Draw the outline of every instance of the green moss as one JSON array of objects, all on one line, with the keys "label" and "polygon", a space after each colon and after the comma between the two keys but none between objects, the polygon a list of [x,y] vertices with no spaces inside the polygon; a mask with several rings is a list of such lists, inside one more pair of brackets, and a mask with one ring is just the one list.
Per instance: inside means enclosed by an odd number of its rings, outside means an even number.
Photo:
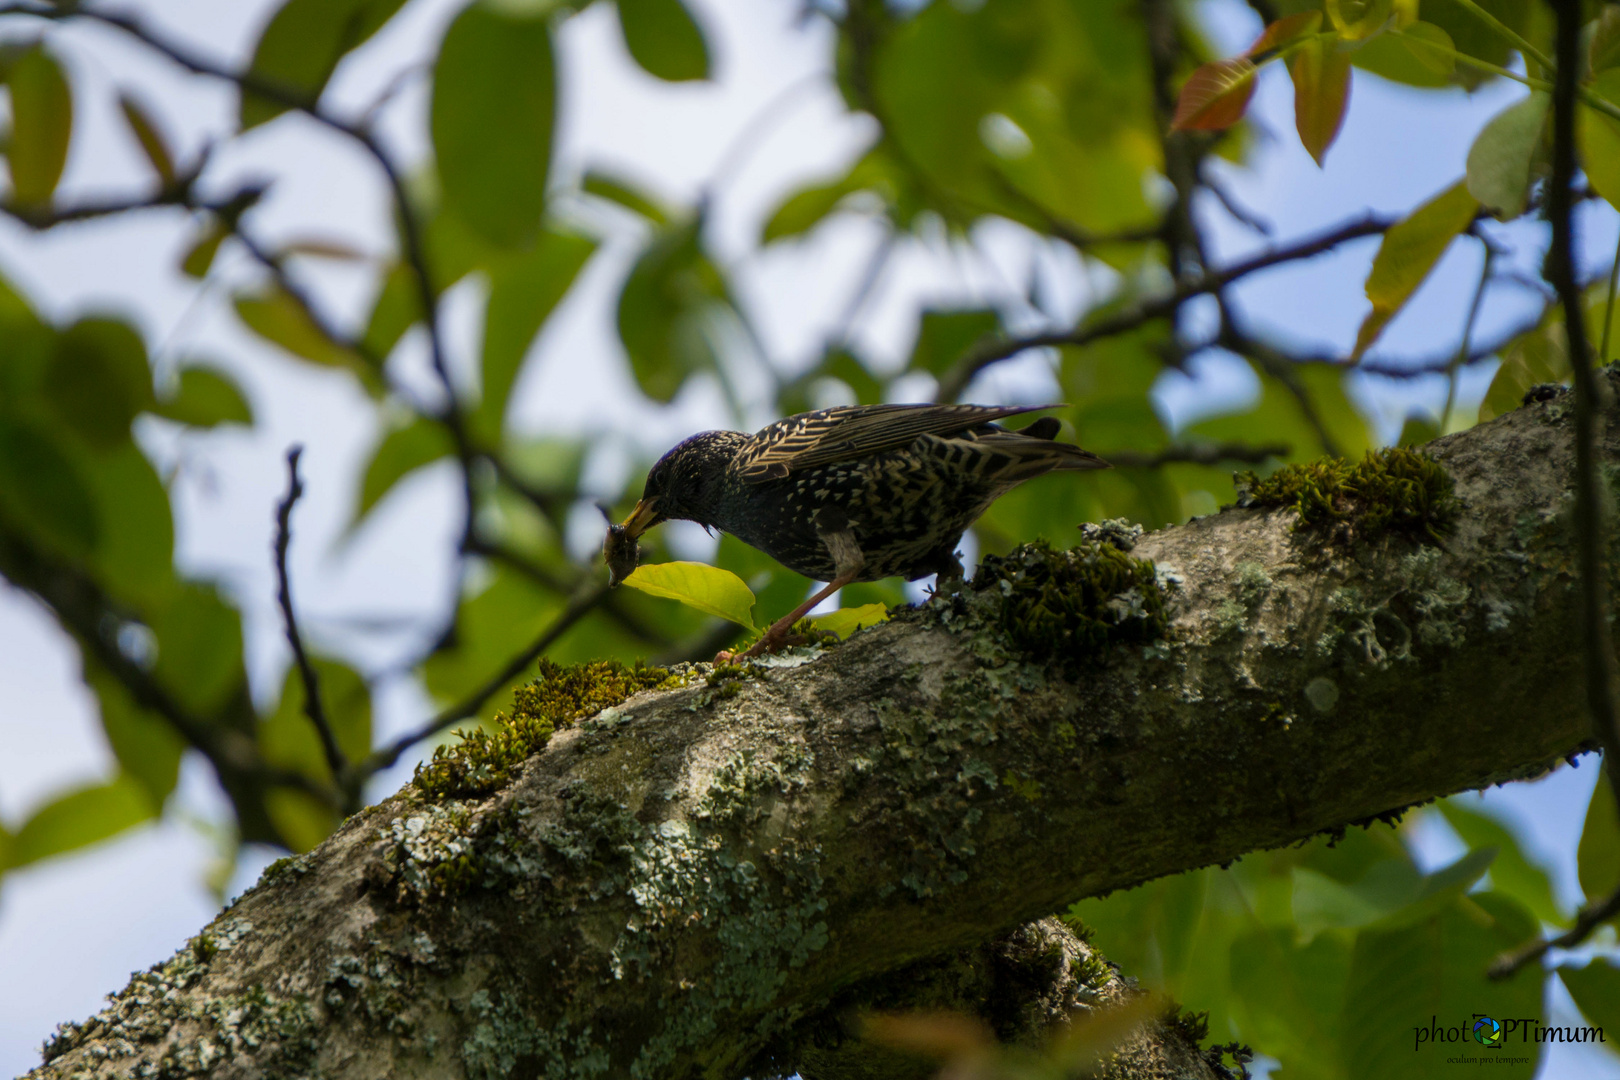
[{"label": "green moss", "polygon": [[1162,638],[1169,627],[1165,593],[1151,562],[1132,557],[1111,544],[1086,542],[1067,551],[1056,551],[1043,541],[1023,546],[1003,557],[986,556],[971,583],[973,592],[995,599],[995,623],[1009,644],[1023,654],[1036,658],[1072,662],[1098,653],[1113,644],[1144,643]]},{"label": "green moss", "polygon": [[512,711],[497,713],[494,728],[457,732],[460,743],[436,749],[433,760],[418,767],[412,783],[424,794],[433,799],[480,797],[508,784],[516,766],[545,747],[554,733],[612,706],[618,705],[634,694],[663,684],[670,677],[667,669],[638,666],[631,668],[613,660],[564,667],[544,659],[539,662],[541,679],[516,689]]},{"label": "green moss", "polygon": [[1366,540],[1390,532],[1408,532],[1438,542],[1454,522],[1458,511],[1452,478],[1439,463],[1427,455],[1403,446],[1368,453],[1359,464],[1335,456],[1304,464],[1288,465],[1262,480],[1252,471],[1235,475],[1240,507],[1286,507],[1298,513],[1296,528],[1333,527]]}]

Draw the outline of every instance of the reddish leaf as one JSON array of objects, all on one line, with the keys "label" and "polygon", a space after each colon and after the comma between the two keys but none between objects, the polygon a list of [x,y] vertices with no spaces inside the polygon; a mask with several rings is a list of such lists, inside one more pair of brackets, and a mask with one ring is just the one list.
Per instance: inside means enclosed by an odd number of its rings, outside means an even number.
[{"label": "reddish leaf", "polygon": [[1322,11],[1306,11],[1280,19],[1268,25],[1244,55],[1253,58],[1263,53],[1277,50],[1307,35],[1315,33],[1320,27],[1323,16]]},{"label": "reddish leaf", "polygon": [[1287,65],[1294,83],[1296,127],[1302,143],[1320,167],[1327,151],[1339,133],[1348,103],[1351,64],[1349,54],[1339,49],[1334,42],[1317,38],[1305,43],[1290,55]]},{"label": "reddish leaf", "polygon": [[1222,130],[1237,122],[1242,117],[1254,90],[1256,66],[1247,56],[1204,64],[1195,71],[1182,88],[1171,130]]}]

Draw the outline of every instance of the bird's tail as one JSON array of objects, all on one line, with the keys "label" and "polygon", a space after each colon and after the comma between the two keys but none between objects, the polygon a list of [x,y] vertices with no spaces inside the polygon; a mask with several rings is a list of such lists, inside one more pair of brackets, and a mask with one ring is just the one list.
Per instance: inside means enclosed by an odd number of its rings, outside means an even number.
[{"label": "bird's tail", "polygon": [[1015,432],[994,431],[980,435],[976,441],[982,448],[1009,455],[1014,460],[1008,470],[1008,479],[1023,480],[1051,471],[1082,471],[1110,468],[1110,464],[1100,457],[1075,445],[1056,441],[1056,424],[1047,429],[1038,422],[1021,431]]}]

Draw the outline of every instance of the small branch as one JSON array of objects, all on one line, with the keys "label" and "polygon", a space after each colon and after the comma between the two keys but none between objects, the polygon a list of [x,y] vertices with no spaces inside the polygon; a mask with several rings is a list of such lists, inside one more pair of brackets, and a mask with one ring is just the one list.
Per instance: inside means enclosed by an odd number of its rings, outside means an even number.
[{"label": "small branch", "polygon": [[288,483],[286,494],[278,506],[276,518],[277,528],[274,546],[275,566],[279,585],[278,602],[283,618],[284,630],[304,687],[304,710],[318,735],[329,770],[335,782],[342,786],[348,767],[348,762],[333,733],[320,696],[318,674],[304,646],[293,609],[287,560],[291,537],[290,521],[293,508],[304,491],[297,467],[304,447],[295,444],[287,451]]},{"label": "small branch", "polygon": [[1488,968],[1488,976],[1495,981],[1508,978],[1526,966],[1538,961],[1552,948],[1566,949],[1578,946],[1599,926],[1620,914],[1620,888],[1600,903],[1582,908],[1577,914],[1570,930],[1552,939],[1539,939],[1497,957]]},{"label": "small branch", "polygon": [[1223,183],[1210,174],[1208,168],[1200,169],[1199,177],[1201,185],[1213,194],[1230,216],[1241,224],[1262,235],[1269,237],[1273,235],[1274,229],[1270,223],[1238,203]]},{"label": "small branch", "polygon": [[1130,451],[1117,451],[1102,453],[1103,457],[1116,467],[1129,468],[1153,468],[1169,464],[1184,463],[1214,466],[1227,462],[1261,464],[1270,459],[1286,457],[1292,450],[1288,444],[1253,445],[1233,442],[1209,444],[1189,444],[1174,446],[1153,454],[1143,454]]},{"label": "small branch", "polygon": [[936,401],[954,401],[972,379],[986,367],[1032,348],[1057,347],[1077,347],[1134,330],[1149,322],[1172,314],[1191,297],[1215,292],[1251,274],[1286,263],[1311,258],[1352,240],[1383,234],[1399,220],[1369,215],[1298,243],[1250,257],[1224,269],[1208,272],[1185,280],[1169,294],[1140,303],[1131,309],[1091,324],[1060,331],[992,341],[969,351],[942,379]]},{"label": "small branch", "polygon": [[488,700],[519,676],[569,629],[605,599],[610,587],[603,581],[575,595],[564,609],[533,643],[516,655],[493,677],[461,701],[443,710],[418,729],[375,751],[358,769],[361,775],[368,776],[395,763],[406,750],[461,721],[473,717]]}]

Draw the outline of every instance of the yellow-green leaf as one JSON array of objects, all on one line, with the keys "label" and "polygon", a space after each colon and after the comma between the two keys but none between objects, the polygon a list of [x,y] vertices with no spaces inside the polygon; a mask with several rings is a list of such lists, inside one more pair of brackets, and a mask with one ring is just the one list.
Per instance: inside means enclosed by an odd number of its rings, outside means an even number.
[{"label": "yellow-green leaf", "polygon": [[1474,141],[1467,157],[1466,184],[1470,193],[1499,219],[1504,221],[1520,216],[1526,208],[1532,178],[1531,171],[1551,97],[1545,92],[1532,92],[1527,97],[1503,110],[1484,127]]},{"label": "yellow-green leaf", "polygon": [[617,0],[619,19],[626,47],[639,66],[652,75],[667,81],[706,80],[709,72],[709,55],[701,29],[681,0]]},{"label": "yellow-green leaf", "polygon": [[121,775],[111,782],[86,786],[57,797],[35,811],[14,835],[8,861],[11,868],[21,867],[51,856],[72,851],[109,838],[153,816],[157,809],[143,786],[127,776]]},{"label": "yellow-green leaf", "polygon": [[811,618],[816,629],[837,634],[841,638],[847,638],[856,631],[886,621],[889,616],[888,606],[879,602],[855,607],[841,608],[837,611]]},{"label": "yellow-green leaf", "polygon": [[1620,5],[1605,3],[1594,24],[1588,47],[1589,69],[1595,75],[1620,65]]},{"label": "yellow-green leaf", "polygon": [[[260,35],[251,64],[251,73],[304,102],[315,103],[343,55],[369,39],[402,6],[403,0],[289,0],[282,4]],[[284,112],[286,107],[273,100],[243,91],[240,106],[240,122],[244,130],[267,121]]]},{"label": "yellow-green leaf", "polygon": [[1365,292],[1373,307],[1360,328],[1352,359],[1358,359],[1377,338],[1384,328],[1428,276],[1452,240],[1472,222],[1480,206],[1463,181],[1459,182],[1415,210],[1410,216],[1387,231],[1365,284]]},{"label": "yellow-green leaf", "polygon": [[120,94],[119,105],[128,126],[163,185],[167,186],[173,183],[176,175],[173,156],[155,122],[143,106],[128,94]]},{"label": "yellow-green leaf", "polygon": [[242,321],[258,335],[297,356],[319,365],[337,367],[359,365],[359,359],[352,351],[328,337],[312,315],[295,296],[279,288],[258,296],[238,296],[234,307]]},{"label": "yellow-green leaf", "polygon": [[[1577,109],[1577,139],[1582,166],[1593,188],[1613,206],[1620,207],[1620,122],[1588,105]],[[1620,69],[1611,69],[1600,74],[1590,87],[1596,95],[1610,102],[1620,103]]]},{"label": "yellow-green leaf", "polygon": [[152,410],[159,416],[194,427],[212,427],[225,423],[236,423],[251,426],[253,422],[252,410],[240,389],[230,378],[210,368],[191,366],[180,370],[175,390]]},{"label": "yellow-green leaf", "polygon": [[228,234],[228,230],[219,221],[213,221],[204,230],[182,258],[181,269],[188,276],[200,279],[206,276],[222,242]]},{"label": "yellow-green leaf", "polygon": [[10,86],[12,125],[8,156],[15,202],[22,204],[45,204],[49,202],[64,169],[72,131],[73,105],[70,87],[58,63],[40,46],[36,45],[23,54],[11,67],[7,80]]},{"label": "yellow-green leaf", "polygon": [[378,444],[365,470],[354,516],[354,526],[358,525],[370,511],[404,477],[424,466],[454,453],[454,444],[444,426],[422,417],[416,417],[404,426],[388,432]]},{"label": "yellow-green leaf", "polygon": [[1457,51],[1451,36],[1443,28],[1431,23],[1419,22],[1402,32],[1398,38],[1422,67],[1439,76],[1448,78],[1455,73]]},{"label": "yellow-green leaf", "polygon": [[1254,91],[1256,66],[1247,56],[1205,63],[1194,71],[1182,88],[1171,130],[1222,130],[1237,122],[1243,115]]},{"label": "yellow-green leaf", "polygon": [[1279,19],[1269,24],[1245,53],[1249,58],[1255,58],[1265,53],[1276,50],[1306,35],[1316,33],[1321,26],[1323,15],[1322,11],[1306,11]]},{"label": "yellow-green leaf", "polygon": [[1387,27],[1395,17],[1395,8],[1392,0],[1326,0],[1325,8],[1330,21],[1341,38],[1347,41],[1361,41],[1376,35]]},{"label": "yellow-green leaf", "polygon": [[1319,36],[1302,43],[1289,57],[1287,64],[1295,89],[1296,129],[1303,145],[1320,167],[1327,151],[1339,133],[1348,103],[1351,64],[1349,53],[1340,49],[1336,41]]},{"label": "yellow-green leaf", "polygon": [[622,584],[654,596],[675,600],[695,609],[739,624],[750,629],[754,628],[751,613],[756,598],[742,579],[729,571],[700,563],[686,562],[641,565]]},{"label": "yellow-green leaf", "polygon": [[1588,903],[1598,903],[1620,888],[1620,819],[1617,815],[1615,795],[1605,768],[1600,773],[1588,809],[1577,852],[1577,865],[1579,880]]}]

